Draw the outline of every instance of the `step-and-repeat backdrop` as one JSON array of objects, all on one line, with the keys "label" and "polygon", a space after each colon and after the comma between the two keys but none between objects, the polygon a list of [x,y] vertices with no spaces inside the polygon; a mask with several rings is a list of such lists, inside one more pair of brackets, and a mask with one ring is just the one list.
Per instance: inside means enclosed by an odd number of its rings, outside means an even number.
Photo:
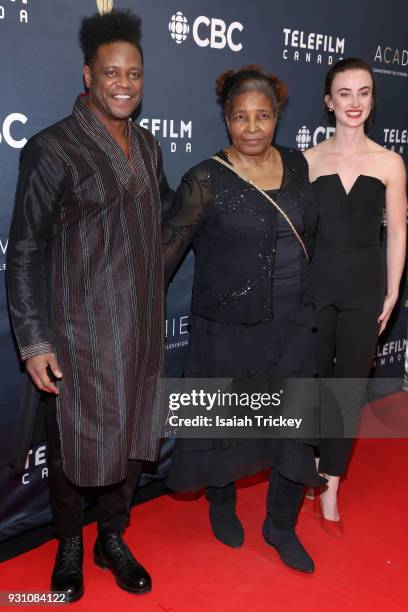
[{"label": "step-and-repeat backdrop", "polygon": [[[81,53],[76,41],[81,17],[111,8],[130,8],[142,17],[145,60],[145,96],[137,121],[152,132],[161,143],[169,183],[175,188],[187,169],[226,144],[227,136],[215,98],[215,79],[226,69],[256,62],[284,79],[289,87],[290,101],[280,120],[276,141],[302,150],[330,136],[333,130],[324,121],[322,98],[324,75],[331,65],[343,56],[363,57],[374,69],[378,91],[377,113],[373,138],[379,143],[400,153],[408,160],[408,128],[406,107],[408,96],[408,45],[406,33],[408,10],[406,0],[366,0],[329,3],[325,0],[273,2],[269,0],[112,0],[0,0],[0,58],[2,79],[0,93],[0,411],[0,541],[50,520],[45,442],[30,449],[24,474],[16,479],[7,464],[13,438],[13,429],[17,416],[22,377],[8,318],[5,281],[5,262],[20,150],[31,135],[69,114],[77,94],[83,90]],[[166,343],[169,376],[181,375],[188,336],[188,318],[193,259],[190,253],[179,271],[170,289],[167,308]],[[402,377],[406,344],[406,291],[404,287],[398,310],[386,335],[381,339],[374,362],[377,377]],[[172,442],[165,441],[159,471],[153,477],[163,477],[169,460]]]}]

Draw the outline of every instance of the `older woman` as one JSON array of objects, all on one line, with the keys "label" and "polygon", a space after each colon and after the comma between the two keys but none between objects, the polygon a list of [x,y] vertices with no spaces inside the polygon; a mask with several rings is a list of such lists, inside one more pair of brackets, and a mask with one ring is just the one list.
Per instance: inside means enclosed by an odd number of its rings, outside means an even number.
[{"label": "older woman", "polygon": [[[312,308],[308,294],[307,272],[316,219],[316,211],[310,196],[306,161],[299,152],[272,144],[279,111],[286,98],[286,87],[277,77],[263,73],[257,66],[248,66],[236,72],[228,71],[217,80],[217,90],[232,144],[193,168],[184,176],[164,226],[164,254],[167,273],[171,274],[191,242],[197,256],[192,300],[191,337],[185,376],[206,378],[219,377],[240,379],[313,376]],[[225,544],[238,548],[243,542],[243,528],[235,512],[236,493],[234,480],[267,467],[273,467],[267,498],[267,515],[263,527],[263,536],[278,552],[285,564],[302,571],[313,572],[313,561],[298,540],[294,527],[306,484],[319,481],[314,462],[313,447],[295,440],[180,440],[176,442],[168,484],[173,489],[185,491],[206,487],[210,506],[210,519],[214,535]]]}]

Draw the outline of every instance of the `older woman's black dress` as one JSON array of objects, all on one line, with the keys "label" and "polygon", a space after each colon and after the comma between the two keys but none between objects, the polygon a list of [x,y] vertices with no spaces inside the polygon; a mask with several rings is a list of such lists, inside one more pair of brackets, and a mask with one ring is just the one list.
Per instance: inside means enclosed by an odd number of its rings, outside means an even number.
[{"label": "older woman's black dress", "polygon": [[[195,378],[272,379],[290,377],[313,377],[314,369],[313,308],[308,288],[308,266],[302,248],[285,219],[259,192],[217,161],[210,158],[190,170],[183,178],[174,204],[165,221],[164,234],[165,270],[169,276],[192,241],[196,257],[192,304],[190,341],[185,376]],[[186,491],[211,486],[221,487],[243,476],[255,473],[267,467],[275,467],[285,478],[317,487],[322,482],[316,472],[313,447],[299,440],[276,439],[177,439],[167,484],[172,489]],[[291,149],[277,147],[282,158],[284,170],[281,188],[268,192],[291,219],[310,252],[312,248],[317,215],[309,188],[306,162],[301,154]],[[229,160],[222,151],[218,155]]]}]

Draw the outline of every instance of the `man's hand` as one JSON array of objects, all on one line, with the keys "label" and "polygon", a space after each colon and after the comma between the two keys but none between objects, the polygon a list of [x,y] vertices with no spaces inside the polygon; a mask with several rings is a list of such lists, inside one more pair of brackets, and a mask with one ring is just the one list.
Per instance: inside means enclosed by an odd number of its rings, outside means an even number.
[{"label": "man's hand", "polygon": [[58,395],[59,391],[58,387],[54,384],[50,378],[47,368],[49,368],[55,378],[60,379],[63,377],[57,361],[55,353],[49,352],[29,358],[26,362],[26,368],[36,386],[39,390]]}]

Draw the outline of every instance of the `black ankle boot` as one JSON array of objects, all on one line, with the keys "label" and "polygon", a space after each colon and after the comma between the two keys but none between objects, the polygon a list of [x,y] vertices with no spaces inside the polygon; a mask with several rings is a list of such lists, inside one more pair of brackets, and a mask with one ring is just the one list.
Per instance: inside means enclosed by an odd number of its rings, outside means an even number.
[{"label": "black ankle boot", "polygon": [[51,579],[51,591],[62,591],[66,593],[66,601],[71,602],[78,600],[82,597],[84,591],[83,582],[83,573],[82,569],[83,561],[83,544],[82,535],[79,536],[60,538],[54,567]]},{"label": "black ankle boot", "polygon": [[110,532],[108,533],[99,533],[94,548],[94,560],[97,565],[104,569],[110,569],[114,575],[118,586],[127,591],[132,593],[143,594],[151,591],[152,586],[150,577],[145,569],[135,558],[124,541],[120,532]]},{"label": "black ankle boot", "polygon": [[270,482],[267,497],[267,516],[263,524],[262,533],[265,541],[276,549],[284,563],[288,566],[303,572],[310,573],[314,571],[314,565],[313,561],[302,545],[295,532],[296,519],[303,499],[304,491],[304,485],[288,480],[281,475],[274,469],[270,477]]},{"label": "black ankle boot", "polygon": [[310,573],[314,572],[314,562],[301,543],[294,530],[287,530],[275,527],[271,519],[266,517],[263,525],[262,532],[264,538],[267,543],[276,549],[283,563],[292,568],[303,572]]},{"label": "black ankle boot", "polygon": [[234,482],[222,487],[218,487],[208,486],[206,492],[209,503],[209,516],[212,529],[215,536],[218,540],[227,545],[234,548],[240,548],[244,540],[244,532],[243,527],[235,511],[236,501],[236,491]]}]

